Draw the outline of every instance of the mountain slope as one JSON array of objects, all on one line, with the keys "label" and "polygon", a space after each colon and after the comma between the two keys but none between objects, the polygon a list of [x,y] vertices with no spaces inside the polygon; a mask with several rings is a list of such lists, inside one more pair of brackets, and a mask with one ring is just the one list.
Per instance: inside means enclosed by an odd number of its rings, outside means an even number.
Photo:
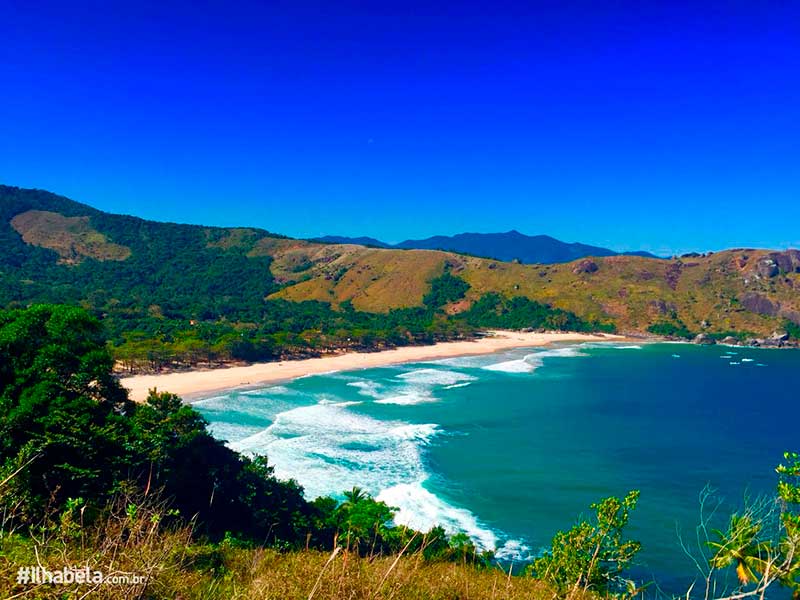
[{"label": "mountain slope", "polygon": [[156,311],[191,308],[198,313],[224,314],[229,303],[260,304],[265,295],[275,290],[268,256],[248,257],[242,249],[271,234],[260,230],[226,229],[153,222],[129,216],[111,215],[47,192],[0,186],[0,303],[4,305],[42,301],[85,302],[102,308],[112,304],[120,309],[153,306]]},{"label": "mountain slope", "polygon": [[800,251],[734,250],[681,259],[658,260],[637,256],[608,256],[549,265],[517,264],[434,250],[399,250],[295,240],[254,228],[219,228],[153,222],[127,216],[111,215],[47,192],[0,186],[0,305],[23,305],[38,301],[79,303],[119,319],[144,312],[154,317],[190,318],[213,322],[260,323],[266,318],[275,319],[273,329],[301,332],[334,317],[308,305],[272,306],[264,299],[297,302],[313,300],[338,310],[343,302],[369,314],[420,307],[435,278],[448,271],[471,285],[464,299],[445,307],[448,314],[461,313],[486,294],[497,293],[507,297],[521,296],[570,311],[585,319],[615,323],[621,331],[643,332],[655,324],[669,323],[697,332],[741,332],[766,336],[789,321],[800,323]]},{"label": "mountain slope", "polygon": [[567,262],[589,256],[609,256],[617,254],[608,249],[576,243],[568,244],[546,235],[528,236],[513,230],[505,233],[465,233],[452,236],[436,236],[421,240],[408,240],[396,245],[400,248],[439,249],[508,261],[517,260],[523,263],[538,263],[543,264]]},{"label": "mountain slope", "polygon": [[[610,249],[578,243],[566,243],[546,235],[529,236],[514,230],[504,233],[464,233],[451,236],[438,236],[417,240],[408,240],[392,245],[373,238],[365,237],[350,238],[342,236],[327,236],[313,240],[325,243],[342,243],[357,244],[374,247],[402,249],[417,249],[440,250],[505,261],[515,261],[527,264],[547,264],[568,262],[587,257],[597,257],[614,256],[621,254]],[[657,258],[649,253],[640,251],[623,254]]]},{"label": "mountain slope", "polygon": [[[396,263],[389,269],[380,254],[361,254],[348,260],[343,273],[334,278],[325,270],[312,278],[284,287],[272,296],[292,300],[323,299],[334,303],[350,301],[360,310],[381,310],[411,306],[409,296],[419,298],[432,271],[448,266],[451,272],[467,281],[471,286],[462,309],[485,293],[497,292],[506,296],[522,296],[571,311],[586,319],[611,320],[623,331],[642,332],[655,323],[682,323],[692,331],[769,333],[780,328],[785,319],[800,323],[800,251],[777,253],[761,250],[736,251],[732,250],[687,260],[657,260],[632,256],[616,256],[543,266],[507,263],[430,251],[404,251],[415,254],[404,264]],[[422,256],[429,261],[421,272],[416,272]],[[769,275],[776,260],[785,266]]]}]

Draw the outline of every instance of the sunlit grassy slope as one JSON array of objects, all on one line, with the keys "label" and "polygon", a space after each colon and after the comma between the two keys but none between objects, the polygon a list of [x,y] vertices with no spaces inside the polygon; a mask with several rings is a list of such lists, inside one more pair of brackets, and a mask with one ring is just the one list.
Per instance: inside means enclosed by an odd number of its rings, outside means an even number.
[{"label": "sunlit grassy slope", "polygon": [[[377,312],[421,305],[432,279],[449,269],[471,285],[465,301],[447,308],[450,313],[466,310],[470,302],[490,291],[510,296],[520,295],[572,311],[585,318],[614,321],[620,331],[642,332],[655,323],[681,323],[691,331],[734,332],[764,336],[782,328],[788,320],[800,324],[800,252],[739,249],[667,260],[628,256],[581,259],[567,264],[523,265],[438,251],[379,249],[349,244],[324,244],[286,238],[255,228],[214,228],[160,223],[107,214],[46,192],[0,186],[0,245],[7,252],[0,266],[24,284],[45,286],[39,296],[46,297],[47,282],[56,279],[83,292],[85,296],[107,293],[109,277],[115,286],[115,303],[128,301],[112,273],[119,270],[135,289],[135,273],[157,273],[150,285],[157,291],[174,279],[189,280],[213,295],[206,300],[199,291],[188,290],[195,304],[231,302],[246,292],[258,303],[260,294],[295,301],[314,300],[331,303],[334,308],[349,300],[356,309]],[[100,281],[96,273],[101,265],[105,279]]]},{"label": "sunlit grassy slope", "polygon": [[[432,251],[403,251],[295,242],[284,242],[291,245],[268,250],[274,258],[273,271],[287,285],[272,296],[298,301],[313,299],[336,303],[351,300],[357,309],[376,311],[420,305],[431,278],[441,273],[446,267],[472,285],[466,299],[472,300],[487,292],[499,292],[506,295],[521,295],[566,309],[588,318],[611,318],[621,330],[642,331],[655,322],[679,319],[694,331],[741,331],[766,334],[776,329],[784,318],[796,318],[800,309],[800,273],[788,270],[770,275],[768,267],[774,253],[764,250],[733,250],[702,256],[665,260],[626,256],[584,259],[569,263],[549,265],[522,265]],[[291,265],[304,264],[303,271],[292,272]]]}]

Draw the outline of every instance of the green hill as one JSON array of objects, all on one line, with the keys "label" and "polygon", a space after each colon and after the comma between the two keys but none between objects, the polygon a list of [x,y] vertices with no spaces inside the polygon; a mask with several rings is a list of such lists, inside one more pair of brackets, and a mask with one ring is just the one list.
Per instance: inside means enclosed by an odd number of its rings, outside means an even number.
[{"label": "green hill", "polygon": [[[289,354],[309,354],[336,347],[378,347],[468,335],[478,327],[564,327],[690,335],[703,332],[711,336],[765,337],[780,329],[796,334],[800,320],[800,251],[737,250],[665,260],[634,256],[590,257],[564,264],[522,265],[439,251],[383,249],[350,244],[325,244],[292,239],[256,228],[220,228],[157,222],[106,213],[49,192],[0,185],[0,306],[19,307],[41,302],[79,304],[104,318],[119,356],[133,366],[158,366],[179,357],[187,362],[266,359]],[[466,282],[459,293],[438,306],[424,300],[443,275]]]}]

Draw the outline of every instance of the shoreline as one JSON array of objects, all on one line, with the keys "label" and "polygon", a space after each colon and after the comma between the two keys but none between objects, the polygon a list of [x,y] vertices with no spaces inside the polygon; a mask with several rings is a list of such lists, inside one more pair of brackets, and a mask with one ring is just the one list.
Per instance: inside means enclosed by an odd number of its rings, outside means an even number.
[{"label": "shoreline", "polygon": [[306,376],[341,371],[357,370],[405,363],[493,353],[518,348],[546,346],[558,342],[624,342],[633,339],[623,335],[552,332],[520,332],[497,330],[488,332],[487,336],[474,340],[443,342],[422,346],[405,346],[377,352],[347,352],[336,355],[296,360],[277,361],[241,366],[167,373],[129,376],[120,378],[120,384],[129,391],[131,400],[142,403],[152,388],[176,394],[186,401],[197,400],[204,396],[228,390],[274,384]]}]

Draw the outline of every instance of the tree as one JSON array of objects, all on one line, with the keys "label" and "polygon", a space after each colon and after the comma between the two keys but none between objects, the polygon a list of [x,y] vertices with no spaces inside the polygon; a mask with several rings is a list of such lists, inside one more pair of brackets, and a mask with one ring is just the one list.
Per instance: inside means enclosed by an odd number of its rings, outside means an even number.
[{"label": "tree", "polygon": [[127,418],[134,408],[126,393],[111,374],[112,360],[107,351],[99,322],[81,309],[60,306],[40,305],[24,310],[0,313],[0,465],[16,465],[32,459],[20,481],[25,481],[26,514],[42,514],[46,505],[63,502],[70,497],[97,497],[110,492],[116,482],[128,473],[132,457],[129,441],[130,424]]},{"label": "tree", "polygon": [[717,539],[708,543],[714,554],[711,559],[711,563],[714,568],[724,568],[732,565],[736,565],[736,574],[742,586],[757,581],[759,571],[763,572],[768,551],[768,543],[758,540],[761,532],[761,524],[753,521],[752,516],[733,514],[726,531],[714,530]]},{"label": "tree", "polygon": [[610,497],[590,506],[596,512],[593,521],[582,521],[566,532],[558,532],[553,539],[551,549],[529,566],[529,573],[551,584],[559,595],[563,596],[581,589],[602,593],[612,591],[623,584],[627,587],[629,583],[621,579],[622,574],[632,561],[641,548],[639,541],[623,540],[623,531],[628,522],[630,512],[635,509],[639,496],[639,491],[631,491],[622,499]]},{"label": "tree", "polygon": [[[800,455],[788,451],[784,456],[788,463],[776,467],[779,478],[776,497],[766,497],[747,503],[741,511],[731,515],[726,530],[712,529],[708,535],[710,521],[719,508],[721,500],[707,507],[712,492],[706,490],[701,496],[701,520],[697,530],[697,556],[687,546],[683,548],[694,561],[703,578],[706,598],[714,597],[720,600],[742,600],[750,597],[763,599],[768,589],[777,584],[788,589],[795,600],[800,598],[800,491]],[[726,572],[731,566],[735,569],[738,585],[734,590],[727,587]]]},{"label": "tree", "polygon": [[355,508],[360,502],[370,497],[361,487],[355,486],[350,490],[344,492],[345,501],[344,505]]},{"label": "tree", "polygon": [[466,293],[470,288],[470,285],[462,279],[453,275],[447,269],[442,275],[430,281],[431,289],[423,298],[423,304],[430,309],[437,309],[449,303],[463,298]]},{"label": "tree", "polygon": [[781,520],[785,533],[780,541],[780,553],[787,558],[786,565],[780,577],[780,584],[792,591],[794,600],[800,599],[800,455],[796,452],[787,452],[783,455],[788,464],[781,464],[775,469],[779,476],[778,489],[778,497],[782,504]]}]

